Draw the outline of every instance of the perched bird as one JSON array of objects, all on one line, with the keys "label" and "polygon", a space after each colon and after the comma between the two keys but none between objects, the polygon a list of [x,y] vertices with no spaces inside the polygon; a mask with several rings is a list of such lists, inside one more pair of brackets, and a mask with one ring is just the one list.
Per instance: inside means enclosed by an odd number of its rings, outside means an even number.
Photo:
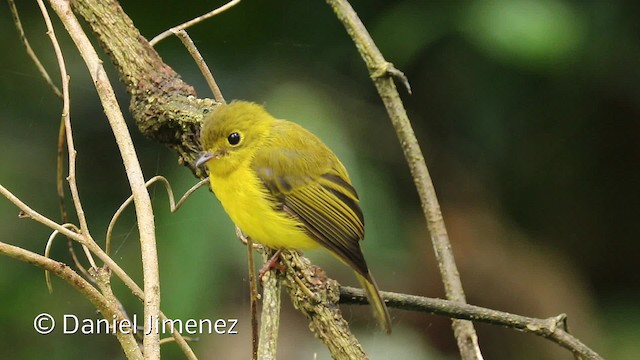
[{"label": "perched bird", "polygon": [[391,331],[389,314],[363,256],[359,243],[364,237],[364,220],[358,197],[345,168],[333,152],[317,137],[302,127],[292,122],[274,118],[260,105],[251,102],[235,101],[229,104],[221,104],[205,117],[200,137],[203,153],[197,161],[196,166],[207,165],[211,188],[234,223],[253,240],[273,249],[310,249],[321,246],[352,268],[367,293],[377,319],[387,334]]}]

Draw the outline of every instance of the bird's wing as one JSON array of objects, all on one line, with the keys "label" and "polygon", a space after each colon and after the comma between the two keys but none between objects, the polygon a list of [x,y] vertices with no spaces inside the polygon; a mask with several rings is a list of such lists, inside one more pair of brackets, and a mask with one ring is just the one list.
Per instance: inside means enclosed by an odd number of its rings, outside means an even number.
[{"label": "bird's wing", "polygon": [[340,258],[364,276],[368,277],[368,270],[358,242],[364,238],[364,221],[357,194],[351,184],[345,169],[334,154],[316,137],[302,128],[289,122],[284,128],[275,130],[283,133],[277,135],[286,138],[287,142],[267,142],[252,161],[252,168],[278,204],[277,208],[297,218],[308,234],[315,240]]}]

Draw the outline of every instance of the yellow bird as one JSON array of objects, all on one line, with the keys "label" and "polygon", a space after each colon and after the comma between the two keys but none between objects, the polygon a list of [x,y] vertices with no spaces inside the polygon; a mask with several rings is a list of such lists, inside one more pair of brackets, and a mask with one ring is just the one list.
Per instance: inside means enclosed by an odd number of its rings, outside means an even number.
[{"label": "yellow bird", "polygon": [[322,246],[354,270],[358,279],[366,291],[380,325],[389,334],[391,330],[389,314],[363,256],[359,243],[364,237],[364,219],[359,204],[359,199],[345,168],[333,152],[317,137],[302,127],[292,122],[274,118],[261,105],[243,101],[235,101],[229,104],[218,105],[204,120],[200,139],[203,151],[195,166],[207,165],[211,188],[234,223],[253,240],[273,249],[310,249]]}]

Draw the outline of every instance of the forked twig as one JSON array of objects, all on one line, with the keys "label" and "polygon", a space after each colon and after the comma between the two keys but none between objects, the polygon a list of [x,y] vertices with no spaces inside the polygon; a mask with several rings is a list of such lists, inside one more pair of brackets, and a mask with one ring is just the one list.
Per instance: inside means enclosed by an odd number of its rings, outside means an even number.
[{"label": "forked twig", "polygon": [[232,0],[226,4],[203,15],[197,17],[180,25],[171,28],[157,35],[152,39],[148,42],[151,46],[155,46],[158,42],[168,37],[174,33],[188,28],[189,27],[207,19],[223,12],[234,6],[240,2],[240,0]]},{"label": "forked twig", "polygon": [[[147,181],[144,186],[148,187],[157,182],[162,183],[167,192],[170,206],[170,210],[172,213],[178,210],[190,195],[209,181],[210,179],[206,178],[200,181],[192,187],[181,197],[177,203],[175,201],[174,193],[168,180],[162,176],[155,176]],[[106,239],[105,252],[110,255],[111,240],[113,229],[118,219],[126,208],[133,200],[133,194],[125,200],[115,213],[108,226],[105,238]]]}]

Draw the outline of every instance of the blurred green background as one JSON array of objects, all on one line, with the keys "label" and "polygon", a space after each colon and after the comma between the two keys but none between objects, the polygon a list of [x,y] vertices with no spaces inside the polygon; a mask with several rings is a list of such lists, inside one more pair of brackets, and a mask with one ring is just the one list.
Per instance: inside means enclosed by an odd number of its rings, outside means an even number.
[{"label": "blurred green background", "polygon": [[[474,2],[354,0],[353,4],[386,58],[407,74],[414,94],[400,90],[435,183],[469,303],[540,318],[568,313],[570,331],[608,359],[636,359],[640,350],[639,270],[640,250],[640,119],[640,5],[632,2],[531,1],[478,1]],[[442,298],[443,291],[413,183],[392,128],[358,53],[328,6],[322,1],[244,1],[233,9],[189,30],[227,98],[262,102],[274,115],[301,123],[326,141],[346,164],[362,198],[367,230],[364,252],[381,289]],[[250,342],[246,256],[218,202],[205,190],[200,190],[176,213],[171,215],[163,188],[152,188],[159,249],[163,312],[176,319],[239,319],[238,335],[204,335],[192,346],[201,359],[248,359]],[[3,54],[0,58],[0,183],[45,216],[60,221],[55,188],[56,145],[61,106],[25,54],[5,3],[0,9]],[[31,323],[38,313],[49,312],[60,322],[64,313],[92,319],[100,317],[85,299],[58,278],[53,280],[54,292],[49,296],[41,270],[7,257],[0,257],[0,358],[33,359],[118,359],[124,357],[115,338],[107,335],[63,335],[59,328],[47,336],[36,334]],[[78,156],[78,183],[93,237],[102,244],[109,218],[129,193],[119,153],[84,66],[57,19],[55,23],[71,76],[72,120]],[[391,309],[395,333],[383,336],[366,308],[345,306],[342,310],[373,359],[458,359],[455,343],[446,318]],[[543,339],[515,331],[478,324],[479,341],[486,359],[573,359],[568,352]],[[146,38],[223,4],[219,1],[161,2],[124,0],[122,5]],[[126,113],[146,178],[161,174],[169,179],[179,195],[197,182],[171,151],[140,136]],[[329,359],[329,355],[284,295],[279,351],[281,359]],[[0,199],[0,241],[42,253],[50,230],[32,221],[18,219],[15,206]],[[134,211],[129,209],[117,225],[113,241],[114,259],[142,284]],[[28,37],[54,79],[59,78],[51,46],[36,4],[19,2]],[[205,97],[211,96],[194,63],[176,38],[168,38],[156,47],[163,58]],[[356,284],[349,269],[320,252],[308,254],[343,284]],[[113,285],[129,314],[142,314],[141,305],[118,280]],[[52,258],[71,263],[64,239],[53,246]],[[182,358],[174,343],[162,346],[164,358]],[[117,82],[121,104],[126,110],[129,98]],[[113,82],[118,77],[106,57]]]}]

